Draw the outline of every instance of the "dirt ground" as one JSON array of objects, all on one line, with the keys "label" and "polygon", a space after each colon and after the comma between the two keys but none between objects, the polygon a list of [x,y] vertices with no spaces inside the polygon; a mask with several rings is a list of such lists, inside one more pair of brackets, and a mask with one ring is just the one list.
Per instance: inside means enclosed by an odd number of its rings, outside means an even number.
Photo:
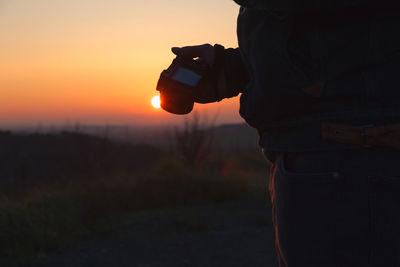
[{"label": "dirt ground", "polygon": [[158,266],[162,267],[199,266],[243,266],[250,267],[264,266],[273,267],[277,266],[274,248],[274,235],[271,223],[270,208],[261,201],[253,200],[209,205],[204,205],[140,212],[127,218],[123,225],[111,233],[92,240],[82,242],[75,247],[65,251],[50,255],[31,261],[16,261],[0,262],[0,266],[61,267],[133,266],[142,267]]}]

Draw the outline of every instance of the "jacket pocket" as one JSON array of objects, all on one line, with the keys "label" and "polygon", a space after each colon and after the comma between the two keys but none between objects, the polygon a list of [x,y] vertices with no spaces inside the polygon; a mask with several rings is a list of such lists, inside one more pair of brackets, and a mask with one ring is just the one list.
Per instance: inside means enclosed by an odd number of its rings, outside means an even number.
[{"label": "jacket pocket", "polygon": [[336,168],[329,159],[329,155],[325,155],[326,159],[321,161],[321,152],[282,152],[279,156],[277,163],[278,167],[278,172],[285,181],[292,183],[336,183],[340,178],[340,173],[336,169]]}]

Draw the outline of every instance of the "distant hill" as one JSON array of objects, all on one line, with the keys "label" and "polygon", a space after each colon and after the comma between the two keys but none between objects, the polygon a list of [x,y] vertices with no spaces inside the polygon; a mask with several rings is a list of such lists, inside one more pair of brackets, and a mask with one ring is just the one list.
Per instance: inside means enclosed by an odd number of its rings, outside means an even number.
[{"label": "distant hill", "polygon": [[[124,125],[120,126],[116,125],[75,125],[67,127],[43,127],[19,128],[17,132],[30,133],[34,132],[39,133],[59,133],[65,131],[91,135],[109,139],[115,142],[129,143],[134,144],[149,144],[156,147],[167,148],[171,142],[171,136],[173,132],[178,126],[173,125],[169,126],[138,126]],[[215,145],[220,149],[229,150],[258,150],[258,135],[256,130],[243,123],[241,124],[232,124],[218,125],[211,129],[211,132],[215,133],[217,141]]]},{"label": "distant hill", "polygon": [[51,184],[53,181],[77,179],[89,179],[95,176],[111,173],[131,173],[140,171],[145,169],[159,160],[163,153],[161,150],[147,144],[125,144],[115,143],[106,138],[85,134],[68,132],[56,133],[17,134],[5,131],[0,133],[0,191],[14,190],[18,190],[24,187],[33,187],[38,184]]}]

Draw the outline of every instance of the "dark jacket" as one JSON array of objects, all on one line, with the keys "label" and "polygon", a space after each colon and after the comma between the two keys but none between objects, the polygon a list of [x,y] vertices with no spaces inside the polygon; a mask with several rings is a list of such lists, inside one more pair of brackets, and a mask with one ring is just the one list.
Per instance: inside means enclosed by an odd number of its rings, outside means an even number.
[{"label": "dark jacket", "polygon": [[[252,126],[258,129],[263,147],[275,150],[290,150],[322,148],[330,145],[323,142],[316,143],[320,138],[320,124],[325,121],[344,122],[356,124],[380,124],[400,122],[400,87],[398,78],[400,70],[400,11],[396,8],[389,9],[389,2],[381,8],[370,8],[371,1],[362,0],[344,1],[308,0],[242,1],[236,0],[242,5],[238,20],[238,36],[240,53],[250,78],[240,74],[239,69],[232,64],[226,67],[226,74],[235,78],[234,92],[242,91],[240,110],[241,116]],[[232,50],[227,52],[231,57],[238,56]]]},{"label": "dark jacket", "polygon": [[398,4],[396,0],[382,0],[378,1],[374,0],[234,0],[235,2],[244,7],[249,7],[266,10],[270,12],[300,12],[319,11],[317,12],[326,11],[330,11],[335,9],[348,8],[374,8],[372,9],[381,8],[397,8]]}]

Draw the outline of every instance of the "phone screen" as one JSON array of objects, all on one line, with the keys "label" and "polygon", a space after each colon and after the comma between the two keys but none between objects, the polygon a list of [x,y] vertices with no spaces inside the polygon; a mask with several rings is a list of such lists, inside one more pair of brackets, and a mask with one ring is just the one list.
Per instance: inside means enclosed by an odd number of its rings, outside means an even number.
[{"label": "phone screen", "polygon": [[201,79],[201,76],[198,74],[188,69],[180,67],[177,71],[176,71],[172,77],[172,79],[173,79],[180,82],[190,86],[194,87],[198,84]]}]

